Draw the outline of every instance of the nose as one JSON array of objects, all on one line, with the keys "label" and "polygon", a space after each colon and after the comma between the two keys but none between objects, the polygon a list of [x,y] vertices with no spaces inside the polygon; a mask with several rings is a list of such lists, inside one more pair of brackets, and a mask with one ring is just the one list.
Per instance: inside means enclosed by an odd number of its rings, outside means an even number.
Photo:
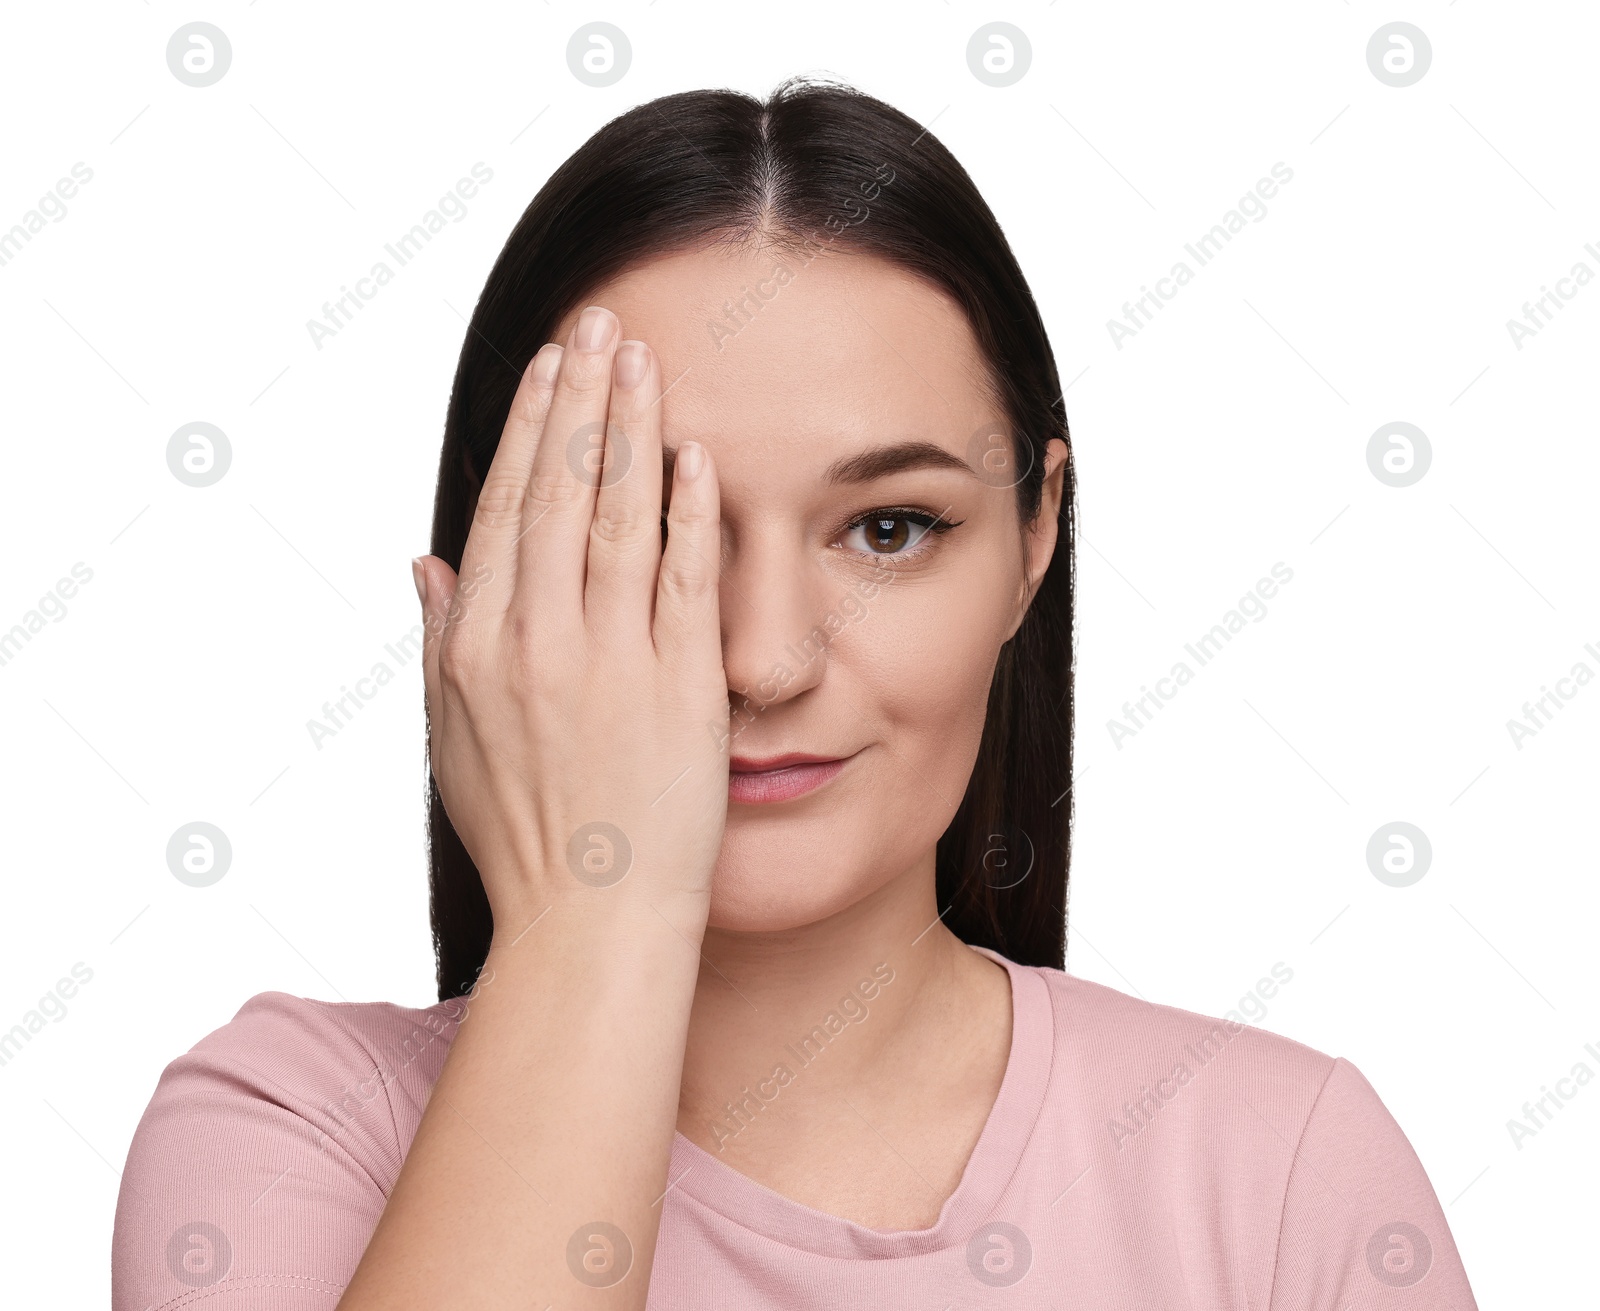
[{"label": "nose", "polygon": [[828,581],[820,570],[808,569],[801,547],[769,537],[760,541],[745,540],[724,563],[719,594],[723,660],[736,727],[741,716],[756,716],[817,686],[823,677],[833,635],[824,621],[828,610],[825,594]]}]

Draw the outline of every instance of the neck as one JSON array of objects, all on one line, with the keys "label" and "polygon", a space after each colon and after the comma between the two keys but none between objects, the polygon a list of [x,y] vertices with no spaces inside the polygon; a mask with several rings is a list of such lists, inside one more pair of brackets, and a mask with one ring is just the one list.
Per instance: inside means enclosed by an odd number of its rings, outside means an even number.
[{"label": "neck", "polygon": [[[678,1128],[707,1151],[720,1152],[733,1135],[745,1149],[768,1131],[761,1126],[793,1121],[817,1095],[836,1095],[875,1082],[880,1072],[908,1073],[972,1015],[971,998],[994,988],[996,965],[962,943],[943,925],[935,899],[934,852],[863,900],[822,921],[786,931],[756,933],[707,928],[687,1041]],[[783,1115],[758,1114],[782,1099]]]}]

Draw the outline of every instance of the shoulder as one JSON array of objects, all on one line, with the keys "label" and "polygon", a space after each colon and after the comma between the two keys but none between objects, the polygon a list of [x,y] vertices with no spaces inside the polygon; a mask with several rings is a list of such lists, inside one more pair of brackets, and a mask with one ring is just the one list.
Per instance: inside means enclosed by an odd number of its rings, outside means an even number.
[{"label": "shoulder", "polygon": [[1176,1164],[1205,1197],[1237,1199],[1241,1205],[1256,1205],[1263,1196],[1283,1196],[1297,1145],[1322,1100],[1338,1108],[1338,1124],[1353,1137],[1373,1129],[1387,1114],[1359,1071],[1347,1061],[1247,1022],[1266,1014],[1260,1003],[1216,1016],[1150,1001],[1051,968],[1034,968],[1047,986],[1052,1005],[1054,1045],[1049,1103],[1054,1116],[1069,1118],[1084,1147],[1116,1164]]},{"label": "shoulder", "polygon": [[1190,1264],[1249,1260],[1232,1273],[1258,1290],[1262,1304],[1276,1307],[1335,1307],[1366,1298],[1375,1281],[1394,1289],[1417,1284],[1463,1308],[1474,1306],[1453,1240],[1421,1161],[1377,1092],[1354,1063],[1245,1022],[1265,1015],[1259,999],[1276,993],[1259,985],[1238,1008],[1216,1017],[1152,1002],[1049,968],[1029,967],[1044,980],[1052,1003],[1054,1045],[1042,1138],[1049,1152],[1086,1165],[1080,1206],[1112,1199],[1112,1211],[1159,1217],[1152,1231],[1229,1235],[1227,1253],[1188,1252]]},{"label": "shoulder", "polygon": [[335,1003],[270,991],[249,998],[229,1022],[204,1037],[173,1065],[189,1062],[243,1061],[290,1075],[325,1075],[331,1066],[364,1053],[376,1060],[392,1055],[426,1035],[448,1042],[465,1010],[464,1002],[450,1000],[420,1009],[385,1002]]},{"label": "shoulder", "polygon": [[116,1308],[172,1305],[197,1290],[297,1287],[315,1299],[335,1295],[349,1276],[392,1188],[465,1007],[460,1001],[413,1009],[385,1003],[329,1003],[269,991],[250,998],[231,1019],[166,1066],[133,1136],[118,1200],[113,1245],[113,1289]]},{"label": "shoulder", "polygon": [[1215,1083],[1237,1094],[1251,1086],[1298,1087],[1312,1099],[1340,1059],[1290,1038],[1255,1026],[1268,1012],[1271,998],[1293,977],[1287,967],[1275,966],[1273,978],[1262,978],[1237,1006],[1220,1015],[1205,1014],[1137,997],[1108,986],[1045,967],[1034,968],[1050,990],[1058,1043],[1071,1051],[1094,1054],[1098,1065],[1126,1075],[1194,1075],[1206,1070],[1220,1076]]},{"label": "shoulder", "polygon": [[265,1102],[300,1119],[307,1130],[379,1155],[381,1165],[397,1170],[465,1008],[458,1000],[413,1009],[385,1002],[333,1003],[268,991],[248,999],[228,1023],[209,1034],[164,1070],[151,1109],[165,1102],[193,1110],[201,1103],[221,1103],[244,1113],[249,1102]]}]

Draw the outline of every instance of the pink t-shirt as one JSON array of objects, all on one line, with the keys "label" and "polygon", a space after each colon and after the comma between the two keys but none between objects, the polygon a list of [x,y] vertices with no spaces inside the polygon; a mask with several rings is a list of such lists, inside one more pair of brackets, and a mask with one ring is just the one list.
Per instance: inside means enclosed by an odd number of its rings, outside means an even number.
[{"label": "pink t-shirt", "polygon": [[[658,1309],[1070,1308],[1074,1311],[1355,1311],[1475,1311],[1475,1303],[1440,1205],[1409,1142],[1356,1066],[1268,1032],[1145,1001],[1053,969],[1019,966],[991,953],[1011,974],[1014,1024],[1010,1055],[997,1099],[957,1188],[930,1229],[882,1233],[801,1205],[761,1186],[679,1134],[674,1138],[648,1303]],[[113,1252],[113,1310],[332,1311],[355,1268],[391,1191],[464,1007],[449,1001],[418,1011],[384,1003],[334,1004],[269,992],[248,1000],[233,1020],[167,1066],[131,1145],[118,1203]]]}]

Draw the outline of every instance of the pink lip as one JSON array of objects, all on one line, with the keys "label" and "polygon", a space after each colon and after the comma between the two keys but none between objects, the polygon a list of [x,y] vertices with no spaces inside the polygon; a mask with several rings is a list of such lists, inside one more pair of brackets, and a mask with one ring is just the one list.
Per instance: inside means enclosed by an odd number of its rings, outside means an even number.
[{"label": "pink lip", "polygon": [[829,758],[799,753],[788,754],[764,759],[735,757],[731,759],[728,792],[730,802],[749,804],[770,804],[789,800],[804,795],[821,787],[841,771],[849,759]]}]

